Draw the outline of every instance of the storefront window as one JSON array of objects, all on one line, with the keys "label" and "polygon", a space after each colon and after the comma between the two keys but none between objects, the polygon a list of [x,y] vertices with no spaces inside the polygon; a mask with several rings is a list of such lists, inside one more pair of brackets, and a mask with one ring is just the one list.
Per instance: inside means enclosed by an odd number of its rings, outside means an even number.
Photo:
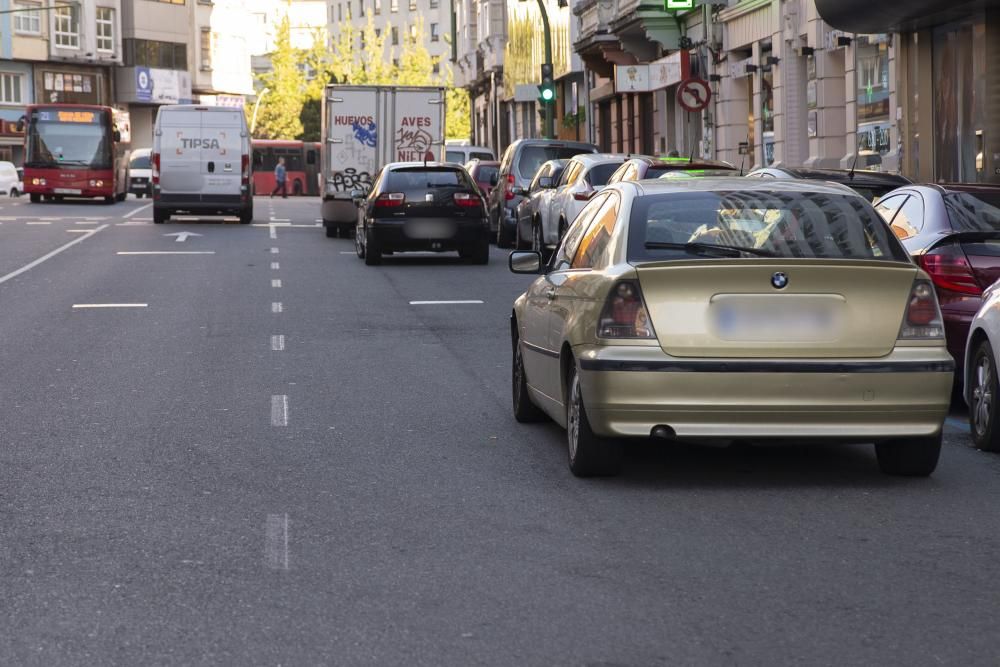
[{"label": "storefront window", "polygon": [[772,53],[769,47],[761,51],[761,62],[760,66],[761,78],[761,111],[764,165],[771,165],[774,161],[774,119],[773,112],[774,102],[773,85],[774,81],[773,66],[767,62]]},{"label": "storefront window", "polygon": [[859,35],[856,44],[856,56],[858,147],[859,166],[872,167],[881,164],[883,156],[891,151],[891,127],[889,89],[889,47],[887,35]]},{"label": "storefront window", "polygon": [[986,112],[985,86],[986,54],[984,15],[980,14],[965,21],[941,26],[933,30],[934,106],[935,180],[949,182],[977,182],[985,180],[984,145],[991,138],[984,136]]}]

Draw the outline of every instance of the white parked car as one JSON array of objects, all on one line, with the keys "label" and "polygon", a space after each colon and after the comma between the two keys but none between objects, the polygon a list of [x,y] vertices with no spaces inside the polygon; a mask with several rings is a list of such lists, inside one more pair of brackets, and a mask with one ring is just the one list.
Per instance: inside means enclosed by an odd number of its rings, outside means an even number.
[{"label": "white parked car", "polygon": [[576,219],[580,212],[593,196],[604,188],[612,174],[626,161],[627,156],[619,154],[585,153],[574,156],[566,165],[556,186],[556,190],[549,199],[546,206],[541,207],[536,218],[541,227],[540,235],[533,228],[531,238],[540,237],[546,247],[534,249],[541,251],[556,247],[565,233]]},{"label": "white parked car", "polygon": [[1000,405],[1000,390],[997,360],[1000,356],[1000,282],[996,282],[984,291],[982,304],[971,322],[966,346],[964,372],[964,396],[969,408],[969,420],[972,439],[977,448],[989,451],[1000,451],[1000,415],[997,410]]},{"label": "white parked car", "polygon": [[12,197],[18,197],[23,191],[23,187],[20,174],[14,164],[3,160],[0,164],[0,194],[6,195]]}]

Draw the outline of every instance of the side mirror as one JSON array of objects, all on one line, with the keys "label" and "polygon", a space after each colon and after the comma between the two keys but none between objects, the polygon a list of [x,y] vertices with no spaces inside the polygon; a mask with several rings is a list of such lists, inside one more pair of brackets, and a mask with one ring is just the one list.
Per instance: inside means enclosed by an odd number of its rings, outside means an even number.
[{"label": "side mirror", "polygon": [[546,176],[539,179],[539,187],[545,189],[550,189],[554,187],[553,180],[551,177]]},{"label": "side mirror", "polygon": [[519,196],[527,196],[528,193],[526,189],[520,186],[515,186],[511,188],[512,194]]},{"label": "side mirror", "polygon": [[491,187],[495,187],[499,182],[499,177],[497,173],[493,173],[490,178],[489,182]]},{"label": "side mirror", "polygon": [[357,203],[365,198],[365,194],[364,190],[358,189],[353,189],[350,193],[352,199]]},{"label": "side mirror", "polygon": [[542,256],[540,252],[534,251],[515,251],[510,253],[509,258],[509,268],[512,273],[521,274],[538,274],[542,272]]}]

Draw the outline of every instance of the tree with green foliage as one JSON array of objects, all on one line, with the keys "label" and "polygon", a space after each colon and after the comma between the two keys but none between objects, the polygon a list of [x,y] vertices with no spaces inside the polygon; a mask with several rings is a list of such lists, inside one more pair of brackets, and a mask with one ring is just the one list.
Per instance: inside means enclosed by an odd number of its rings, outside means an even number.
[{"label": "tree with green foliage", "polygon": [[280,21],[276,33],[276,48],[270,55],[271,61],[271,70],[258,78],[267,92],[261,101],[254,133],[256,138],[277,139],[286,139],[300,136],[303,130],[301,118],[305,86],[305,78],[300,68],[301,56],[291,45],[289,20],[286,14]]}]

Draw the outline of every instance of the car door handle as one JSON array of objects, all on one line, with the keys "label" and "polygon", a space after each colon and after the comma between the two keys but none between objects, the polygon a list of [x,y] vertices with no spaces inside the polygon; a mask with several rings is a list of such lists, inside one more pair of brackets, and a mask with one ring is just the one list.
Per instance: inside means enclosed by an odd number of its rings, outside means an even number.
[{"label": "car door handle", "polygon": [[556,297],[556,290],[554,289],[550,289],[546,291],[546,296],[548,300],[554,300]]}]

